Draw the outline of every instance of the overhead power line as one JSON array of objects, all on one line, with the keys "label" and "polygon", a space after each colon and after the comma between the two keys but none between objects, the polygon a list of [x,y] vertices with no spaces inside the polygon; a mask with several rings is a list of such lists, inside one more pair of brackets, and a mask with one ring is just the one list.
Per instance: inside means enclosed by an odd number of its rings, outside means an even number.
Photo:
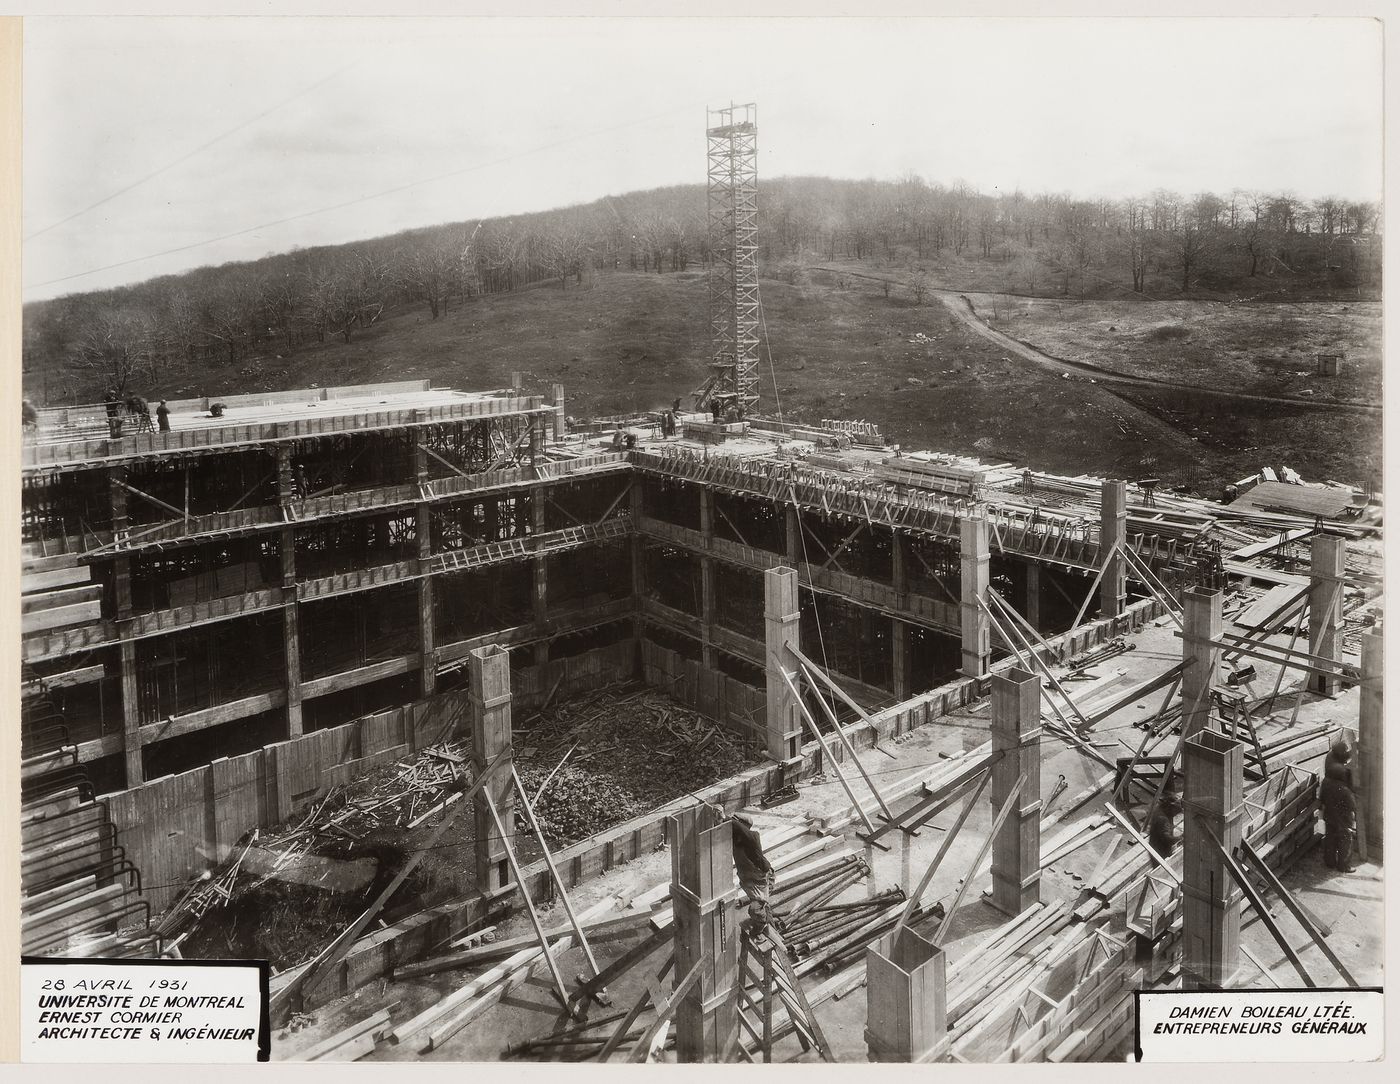
[{"label": "overhead power line", "polygon": [[94,210],[144,184],[201,153],[209,148],[310,93],[356,66],[351,64],[343,67],[261,112],[228,129],[173,160],[89,205],[63,218],[25,236],[23,240],[28,242]]},{"label": "overhead power line", "polygon": [[603,128],[586,131],[509,155],[399,185],[373,193],[309,210],[195,242],[120,261],[26,286],[26,290],[32,290],[202,247],[292,222],[354,206],[428,184],[460,176],[513,161],[565,145],[648,123],[694,109],[693,103],[639,119]]}]

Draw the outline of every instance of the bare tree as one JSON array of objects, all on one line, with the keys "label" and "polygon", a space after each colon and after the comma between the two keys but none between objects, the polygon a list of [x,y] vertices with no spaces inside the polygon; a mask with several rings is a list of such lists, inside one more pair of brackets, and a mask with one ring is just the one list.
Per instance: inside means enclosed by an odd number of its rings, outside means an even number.
[{"label": "bare tree", "polygon": [[1207,264],[1214,251],[1215,235],[1213,230],[1189,221],[1173,236],[1172,247],[1181,276],[1181,288],[1183,292],[1189,290],[1193,279]]},{"label": "bare tree", "polygon": [[86,329],[71,348],[71,356],[74,363],[93,372],[120,395],[124,395],[128,384],[139,369],[148,363],[152,343],[150,322],[145,314],[130,310],[115,309],[97,313],[87,324]]},{"label": "bare tree", "polygon": [[909,286],[910,292],[915,304],[922,306],[927,298],[930,288],[929,276],[925,268],[917,267],[912,275]]}]

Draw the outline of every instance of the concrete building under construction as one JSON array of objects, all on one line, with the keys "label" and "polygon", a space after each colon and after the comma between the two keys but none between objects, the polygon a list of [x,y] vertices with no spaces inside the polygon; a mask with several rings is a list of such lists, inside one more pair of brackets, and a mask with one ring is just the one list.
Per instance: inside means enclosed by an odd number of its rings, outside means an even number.
[{"label": "concrete building under construction", "polygon": [[[397,823],[425,833],[336,935],[274,978],[273,1018],[316,1012],[314,1026],[278,1036],[277,1056],[732,1060],[1081,1060],[1117,1056],[1131,1035],[1134,988],[1279,984],[1375,983],[1367,931],[1340,930],[1284,883],[1313,845],[1320,760],[1340,734],[1353,738],[1362,845],[1373,862],[1382,848],[1379,503],[1357,492],[1343,514],[1327,519],[1172,495],[1120,480],[1065,476],[892,446],[870,421],[794,423],[758,410],[753,373],[757,287],[750,246],[753,115],[730,110],[710,129],[712,228],[728,236],[716,297],[714,373],[691,410],[570,423],[562,387],[464,392],[408,382],[170,402],[171,431],[118,434],[102,407],[43,410],[23,450],[24,947],[34,954],[169,954],[193,906],[219,906],[251,871],[264,881],[336,856],[394,784],[414,795]],[[577,839],[551,838],[517,769],[546,746],[568,759],[615,704],[551,732],[550,711],[623,685],[662,694],[708,722],[656,757],[691,757],[713,740],[746,743],[748,764]],[[470,806],[465,889],[419,910],[394,894]],[[734,874],[734,813],[760,838],[773,883],[750,913]],[[1183,777],[1180,849],[1164,854],[1145,838]],[[1291,928],[1269,916],[1269,892],[1287,907]],[[1247,907],[1268,920],[1242,931]]]}]

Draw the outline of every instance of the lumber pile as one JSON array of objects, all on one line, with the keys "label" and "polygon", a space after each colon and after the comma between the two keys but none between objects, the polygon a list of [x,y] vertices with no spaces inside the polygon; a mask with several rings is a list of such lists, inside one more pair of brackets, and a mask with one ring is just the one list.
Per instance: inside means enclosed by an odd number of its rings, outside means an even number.
[{"label": "lumber pile", "polygon": [[410,832],[426,823],[461,798],[460,782],[470,752],[459,742],[442,742],[346,785],[335,785],[298,820],[273,829],[254,829],[218,870],[204,872],[161,917],[159,927],[167,934],[196,925],[213,909],[227,907],[238,895],[285,876],[303,882],[291,873],[328,849],[342,850],[362,842],[370,833],[390,829]]}]

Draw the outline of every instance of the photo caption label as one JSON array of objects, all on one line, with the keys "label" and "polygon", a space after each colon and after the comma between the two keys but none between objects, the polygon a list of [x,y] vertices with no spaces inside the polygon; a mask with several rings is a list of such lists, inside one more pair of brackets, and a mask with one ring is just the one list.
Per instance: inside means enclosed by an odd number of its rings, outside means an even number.
[{"label": "photo caption label", "polygon": [[1381,1059],[1384,1047],[1384,1009],[1381,989],[1303,989],[1295,990],[1205,991],[1138,991],[1136,1060],[1151,1062],[1361,1062]]},{"label": "photo caption label", "polygon": [[20,1016],[21,1060],[25,1062],[59,1062],[240,1063],[269,1060],[268,965],[260,961],[23,960],[21,967]]}]

